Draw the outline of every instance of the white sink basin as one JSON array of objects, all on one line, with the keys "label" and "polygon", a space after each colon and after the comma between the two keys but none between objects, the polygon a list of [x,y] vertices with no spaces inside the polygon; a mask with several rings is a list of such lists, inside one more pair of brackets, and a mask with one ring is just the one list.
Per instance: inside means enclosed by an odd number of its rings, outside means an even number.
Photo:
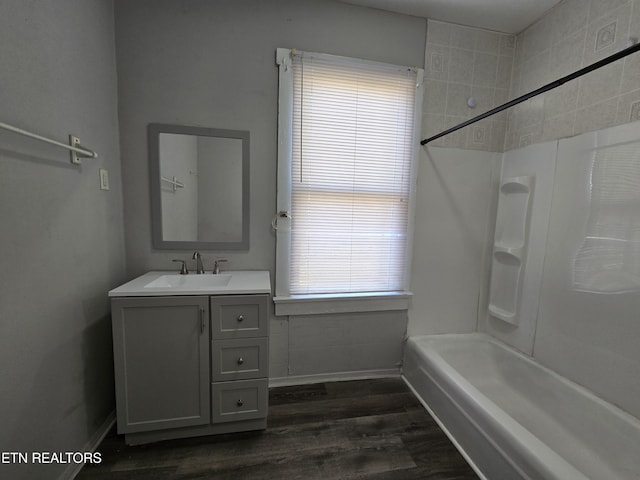
[{"label": "white sink basin", "polygon": [[231,275],[216,275],[210,274],[190,275],[170,274],[168,275],[163,275],[148,283],[144,287],[145,289],[162,288],[162,289],[173,288],[186,288],[190,290],[209,290],[217,288],[223,288],[227,286],[231,278]]}]

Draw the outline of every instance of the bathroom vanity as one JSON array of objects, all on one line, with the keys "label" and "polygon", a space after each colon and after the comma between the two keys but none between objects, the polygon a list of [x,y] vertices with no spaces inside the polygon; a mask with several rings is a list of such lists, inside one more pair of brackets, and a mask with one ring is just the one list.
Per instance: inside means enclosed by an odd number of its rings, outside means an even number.
[{"label": "bathroom vanity", "polygon": [[268,304],[270,296],[269,271],[234,271],[221,274],[180,275],[174,272],[150,272],[108,292],[111,299],[117,420],[118,433],[125,434],[126,443],[132,445],[174,438],[262,429],[266,428],[268,401]]}]

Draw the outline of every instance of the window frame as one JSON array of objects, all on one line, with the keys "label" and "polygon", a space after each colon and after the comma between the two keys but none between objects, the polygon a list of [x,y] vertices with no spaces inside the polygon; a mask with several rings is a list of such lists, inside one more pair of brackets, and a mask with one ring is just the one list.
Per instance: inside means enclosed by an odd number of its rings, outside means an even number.
[{"label": "window frame", "polygon": [[[299,53],[294,49],[278,48],[276,52],[276,62],[279,68],[277,182],[277,212],[273,222],[276,232],[276,273],[274,302],[276,306],[276,315],[290,315],[391,310],[404,310],[408,308],[412,294],[409,290],[415,215],[415,202],[421,125],[424,82],[424,70],[416,67],[416,89],[414,111],[414,146],[412,151],[409,193],[408,218],[403,290],[397,291],[354,293],[313,294],[295,295],[290,293],[290,270],[289,257],[291,245],[291,180],[292,137],[293,119],[293,81],[292,56]],[[311,53],[312,56],[364,64],[388,65],[377,62],[317,53]],[[409,67],[396,66],[405,69]]]}]

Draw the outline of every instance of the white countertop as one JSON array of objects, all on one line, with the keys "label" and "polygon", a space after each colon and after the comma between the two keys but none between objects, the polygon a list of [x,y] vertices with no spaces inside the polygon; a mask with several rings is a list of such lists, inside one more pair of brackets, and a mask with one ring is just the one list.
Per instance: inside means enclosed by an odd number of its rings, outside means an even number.
[{"label": "white countertop", "polygon": [[[214,275],[210,273],[181,275],[175,271],[151,271],[108,292],[109,297],[156,296],[187,295],[214,295],[271,293],[270,275],[268,271],[224,271],[219,275]],[[227,285],[216,286],[196,285],[191,284],[170,286],[166,285],[148,287],[151,282],[162,283],[162,277],[178,282],[184,278],[186,284],[191,280],[207,280],[206,276],[213,277],[219,277],[230,276]],[[186,278],[184,277],[202,277],[200,278]]]}]

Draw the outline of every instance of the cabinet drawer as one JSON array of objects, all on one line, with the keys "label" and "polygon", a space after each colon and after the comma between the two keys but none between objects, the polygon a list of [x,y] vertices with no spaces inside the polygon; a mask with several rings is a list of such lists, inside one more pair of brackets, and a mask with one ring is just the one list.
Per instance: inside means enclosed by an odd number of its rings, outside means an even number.
[{"label": "cabinet drawer", "polygon": [[212,296],[210,302],[211,309],[212,339],[242,338],[267,336],[268,328],[268,318],[267,309],[269,295],[238,295],[236,296]]},{"label": "cabinet drawer", "polygon": [[268,380],[266,379],[246,380],[230,382],[212,383],[212,423],[219,423],[263,418],[267,416],[268,400]]},{"label": "cabinet drawer", "polygon": [[268,377],[268,340],[265,336],[258,338],[216,340],[212,342],[212,377],[213,381],[223,381]]}]

